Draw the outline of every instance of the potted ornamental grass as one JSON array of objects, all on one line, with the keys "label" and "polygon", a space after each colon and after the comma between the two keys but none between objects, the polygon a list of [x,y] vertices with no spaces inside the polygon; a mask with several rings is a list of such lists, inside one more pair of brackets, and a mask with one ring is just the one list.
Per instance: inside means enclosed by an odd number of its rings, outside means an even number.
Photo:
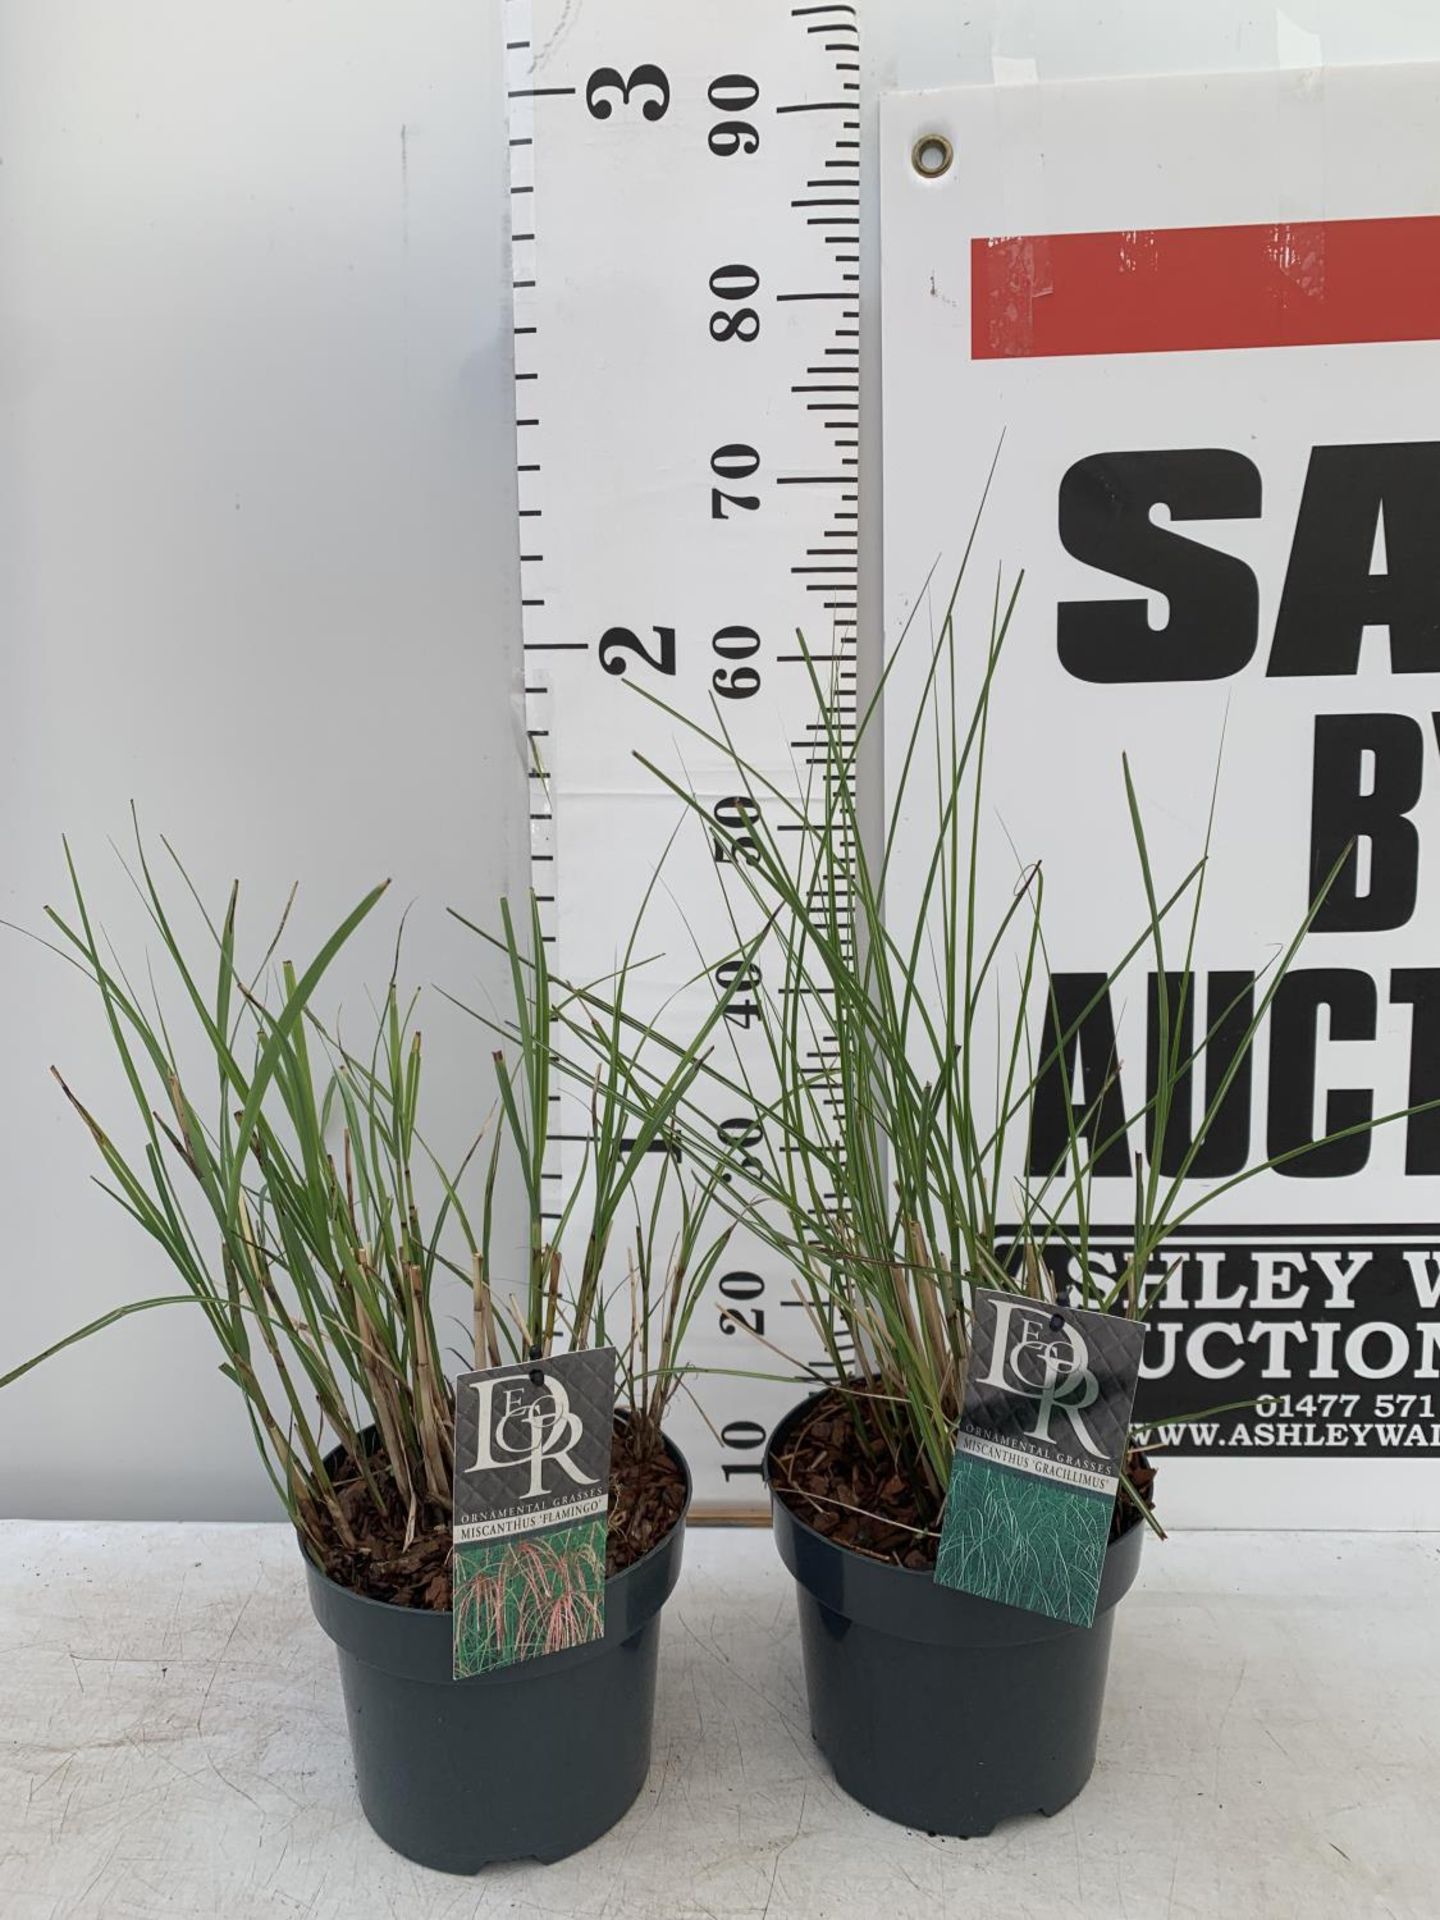
[{"label": "potted ornamental grass", "polygon": [[[719,785],[701,794],[661,767],[646,764],[697,815],[725,878],[741,981],[769,1041],[762,1070],[714,1055],[670,1122],[694,1162],[714,1151],[702,1101],[712,1081],[754,1110],[753,1146],[721,1196],[786,1262],[828,1365],[770,1438],[765,1460],[777,1547],[796,1581],[812,1729],[843,1787],[874,1811],[933,1833],[981,1836],[1010,1814],[1058,1811],[1082,1789],[1094,1765],[1115,1608],[1135,1580],[1146,1530],[1156,1531],[1153,1466],[1128,1439],[1144,1320],[1169,1275],[1165,1242],[1204,1206],[1263,1167],[1217,1182],[1192,1179],[1196,1159],[1335,873],[1245,1004],[1236,1001],[1197,1034],[1191,968],[1209,858],[1209,829],[1188,870],[1163,881],[1155,872],[1129,764],[1120,767],[1142,908],[1089,1004],[1064,1016],[1052,984],[1044,930],[1044,871],[1016,857],[1000,915],[986,925],[979,905],[984,775],[997,677],[1020,585],[996,597],[988,637],[966,657],[951,597],[930,652],[879,836],[868,835],[857,798],[857,766],[885,681],[849,740],[829,725],[825,774],[798,797],[739,750],[723,712],[704,725],[665,709],[722,758]],[[1085,1018],[1137,961],[1154,977],[1152,1084],[1140,1112],[1123,1110],[1118,1071],[1081,1093],[1073,1064]],[[1148,1138],[1128,1199],[1131,1250],[1117,1273],[1091,1255],[1095,1171],[1119,1134]],[[1073,1464],[1105,1345],[1130,1369],[1106,1476]],[[923,858],[902,897],[894,856],[902,835],[919,833]],[[1059,1427],[1058,1487],[1025,1474]],[[1039,1104],[1065,1121],[1036,1168]],[[1029,1359],[999,1367],[996,1342],[1003,1327]],[[822,711],[835,708],[811,661]]]},{"label": "potted ornamental grass", "polygon": [[[636,1797],[648,1771],[660,1611],[680,1572],[689,1469],[662,1429],[668,1404],[685,1374],[678,1354],[691,1314],[729,1234],[709,1219],[715,1177],[693,1180],[662,1153],[661,1185],[672,1188],[665,1232],[631,1189],[675,1103],[687,1094],[699,1061],[648,1077],[644,1116],[632,1090],[642,1054],[627,1035],[608,1051],[602,1022],[586,1016],[590,1057],[583,1092],[590,1140],[557,1185],[551,1137],[553,992],[533,906],[523,940],[506,908],[498,941],[508,954],[515,1002],[492,1017],[509,1044],[493,1054],[494,1083],[475,1090],[481,1121],[459,1166],[447,1171],[426,1142],[417,1000],[387,979],[363,1046],[317,1013],[317,998],[335,961],[386,891],[378,886],[362,899],[304,966],[277,962],[285,921],[257,959],[241,963],[236,890],[212,918],[177,863],[165,884],[137,832],[134,877],[156,936],[151,955],[128,972],[93,919],[68,850],[72,906],[50,911],[52,942],[91,982],[132,1103],[120,1123],[96,1114],[61,1080],[103,1163],[100,1183],[153,1241],[179,1288],[118,1306],[0,1379],[0,1385],[132,1312],[188,1303],[205,1315],[220,1350],[220,1371],[240,1393],[261,1460],[298,1537],[316,1620],[337,1646],[360,1799],[370,1823],[394,1848],[428,1866],[469,1873],[495,1860],[571,1853],[609,1829]],[[515,1365],[540,1386],[563,1350],[614,1349],[617,1380],[604,1533],[588,1535],[587,1556],[552,1552],[553,1533],[515,1542],[506,1558],[456,1581],[456,1377]],[[528,1272],[522,1259],[498,1261],[496,1183],[518,1168],[528,1214]],[[618,1042],[625,1016],[623,964],[611,988],[611,1041]],[[573,1273],[564,1244],[582,1249]]]}]

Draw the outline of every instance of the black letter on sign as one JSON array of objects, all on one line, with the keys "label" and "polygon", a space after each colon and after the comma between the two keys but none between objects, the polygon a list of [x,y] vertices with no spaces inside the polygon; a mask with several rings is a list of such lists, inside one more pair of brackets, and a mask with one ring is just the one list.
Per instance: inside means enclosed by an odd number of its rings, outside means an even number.
[{"label": "black letter on sign", "polygon": [[[1216,1101],[1222,1083],[1240,1053],[1254,1015],[1254,973],[1221,971],[1208,974],[1203,1050],[1205,1103],[1197,1115],[1194,1066],[1183,1066],[1174,1079],[1173,1102],[1164,1120],[1164,1137],[1157,1150],[1160,1169],[1167,1176],[1177,1176],[1193,1141],[1195,1128]],[[1247,1049],[1189,1165],[1187,1177],[1217,1178],[1240,1172],[1248,1162],[1250,1134],[1251,1057]],[[1166,972],[1170,1058],[1180,1063],[1194,1055],[1196,977]],[[1147,1154],[1156,1161],[1158,1121],[1155,1104],[1161,1050],[1158,975],[1150,974],[1148,992]]]},{"label": "black letter on sign", "polygon": [[[1312,922],[1317,931],[1391,930],[1407,924],[1416,904],[1419,849],[1418,833],[1407,816],[1420,797],[1424,760],[1424,737],[1418,723],[1404,714],[1319,715],[1315,721],[1310,879],[1312,901],[1351,842],[1356,843]],[[1358,889],[1361,848],[1368,857],[1368,885],[1363,895]]]},{"label": "black letter on sign", "polygon": [[[1317,447],[1312,453],[1297,522],[1268,671],[1271,676],[1350,675],[1357,671],[1363,630],[1368,626],[1388,627],[1391,670],[1398,673],[1440,672],[1440,568],[1436,559],[1436,529],[1440,506],[1440,442]],[[1377,533],[1383,525],[1386,572],[1371,573]]]},{"label": "black letter on sign", "polygon": [[1151,520],[1152,509],[1163,504],[1174,521],[1250,518],[1260,515],[1262,487],[1258,469],[1242,454],[1222,449],[1098,453],[1077,463],[1064,475],[1059,492],[1059,534],[1067,551],[1082,562],[1167,595],[1170,613],[1165,627],[1151,629],[1147,602],[1137,599],[1062,602],[1058,609],[1058,652],[1064,668],[1076,678],[1103,684],[1222,679],[1240,671],[1253,656],[1258,638],[1258,588],[1251,570],[1238,559],[1180,535]]},{"label": "black letter on sign", "polygon": [[[1413,1008],[1407,1105],[1417,1108],[1440,1100],[1440,969],[1398,969],[1391,978],[1391,1004],[1408,1004]],[[1406,1123],[1406,1175],[1440,1175],[1440,1106],[1431,1105],[1430,1111],[1413,1113]]]},{"label": "black letter on sign", "polygon": [[[1374,1040],[1376,1029],[1376,990],[1371,976],[1353,969],[1303,969],[1287,975],[1276,990],[1270,1014],[1268,1158],[1295,1152],[1316,1140],[1315,1121],[1319,1009],[1329,1010],[1328,1039],[1335,1041]],[[1369,1158],[1370,1134],[1363,1132],[1299,1153],[1276,1170],[1285,1175],[1300,1178],[1333,1178],[1361,1171]],[[1374,1109],[1370,1092],[1358,1089],[1338,1089],[1328,1092],[1320,1138],[1370,1121]]]},{"label": "black letter on sign", "polygon": [[[1042,1064],[1032,1104],[1028,1170],[1032,1175],[1048,1176],[1067,1159],[1070,1149],[1070,1118],[1078,1137],[1087,1143],[1093,1174],[1129,1178],[1133,1166],[1125,1127],[1125,1106],[1120,1082],[1113,1015],[1103,973],[1055,974],[1044,1034]],[[1077,1050],[1080,1064],[1081,1097],[1073,1101]]]}]

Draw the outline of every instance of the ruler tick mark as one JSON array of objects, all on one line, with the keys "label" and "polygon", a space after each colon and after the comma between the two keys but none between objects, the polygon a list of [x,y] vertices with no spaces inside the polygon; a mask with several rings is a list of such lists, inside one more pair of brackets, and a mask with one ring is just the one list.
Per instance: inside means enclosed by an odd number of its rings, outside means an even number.
[{"label": "ruler tick mark", "polygon": [[577,91],[576,87],[535,87],[510,89],[507,96],[512,99],[560,96],[573,96]]}]

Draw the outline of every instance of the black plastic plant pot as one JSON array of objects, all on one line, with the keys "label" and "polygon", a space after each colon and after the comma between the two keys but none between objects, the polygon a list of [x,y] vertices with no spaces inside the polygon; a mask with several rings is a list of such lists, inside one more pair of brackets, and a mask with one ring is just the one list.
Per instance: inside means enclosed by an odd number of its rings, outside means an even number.
[{"label": "black plastic plant pot", "polygon": [[1015,1814],[1058,1812],[1082,1790],[1094,1768],[1115,1609],[1137,1575],[1144,1526],[1134,1526],[1108,1548],[1096,1620],[1087,1630],[938,1586],[930,1573],[885,1564],[829,1541],[798,1517],[773,1488],[773,1458],[809,1405],[803,1402],[775,1430],[765,1456],[776,1543],[796,1583],[811,1728],[841,1787],[862,1804],[891,1820],[935,1834],[972,1838],[989,1834],[998,1822]]},{"label": "black plastic plant pot", "polygon": [[[427,1867],[465,1875],[496,1863],[529,1858],[551,1863],[583,1848],[611,1829],[636,1799],[649,1770],[661,1610],[679,1577],[685,1526],[684,1512],[668,1535],[644,1557],[607,1581],[603,1639],[465,1681],[452,1678],[452,1614],[405,1608],[368,1598],[336,1584],[304,1555],[311,1604],[321,1627],[336,1645],[359,1797],[370,1826],[396,1851]],[[669,1446],[685,1472],[687,1511],[691,1480],[684,1457]]]}]

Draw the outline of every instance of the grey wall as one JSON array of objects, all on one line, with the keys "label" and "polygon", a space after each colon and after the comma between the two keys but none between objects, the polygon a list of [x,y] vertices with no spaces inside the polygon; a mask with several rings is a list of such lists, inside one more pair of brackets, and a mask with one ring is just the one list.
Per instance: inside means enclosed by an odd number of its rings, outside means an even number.
[{"label": "grey wall", "polygon": [[[518,650],[513,528],[508,264],[501,222],[506,158],[495,10],[470,0],[245,0],[7,0],[0,36],[0,915],[33,928],[63,891],[62,830],[127,953],[143,953],[146,935],[106,837],[125,835],[132,797],[152,835],[169,834],[212,896],[239,875],[255,933],[301,880],[290,952],[311,950],[373,880],[395,875],[397,902],[336,982],[358,1020],[361,977],[383,980],[399,908],[411,901],[406,974],[477,993],[477,943],[444,918],[445,904],[490,905],[520,864],[524,794],[510,699]],[[134,1317],[0,1395],[0,1513],[37,1515],[268,1516],[275,1511],[240,1405],[192,1308]],[[38,947],[0,929],[0,1370],[113,1304],[176,1289],[146,1240],[88,1180],[97,1160],[46,1069],[53,1060],[100,1115],[124,1117],[126,1098],[84,984]],[[479,1028],[433,1003],[425,1024],[434,1129],[456,1139],[488,1055]]]}]

